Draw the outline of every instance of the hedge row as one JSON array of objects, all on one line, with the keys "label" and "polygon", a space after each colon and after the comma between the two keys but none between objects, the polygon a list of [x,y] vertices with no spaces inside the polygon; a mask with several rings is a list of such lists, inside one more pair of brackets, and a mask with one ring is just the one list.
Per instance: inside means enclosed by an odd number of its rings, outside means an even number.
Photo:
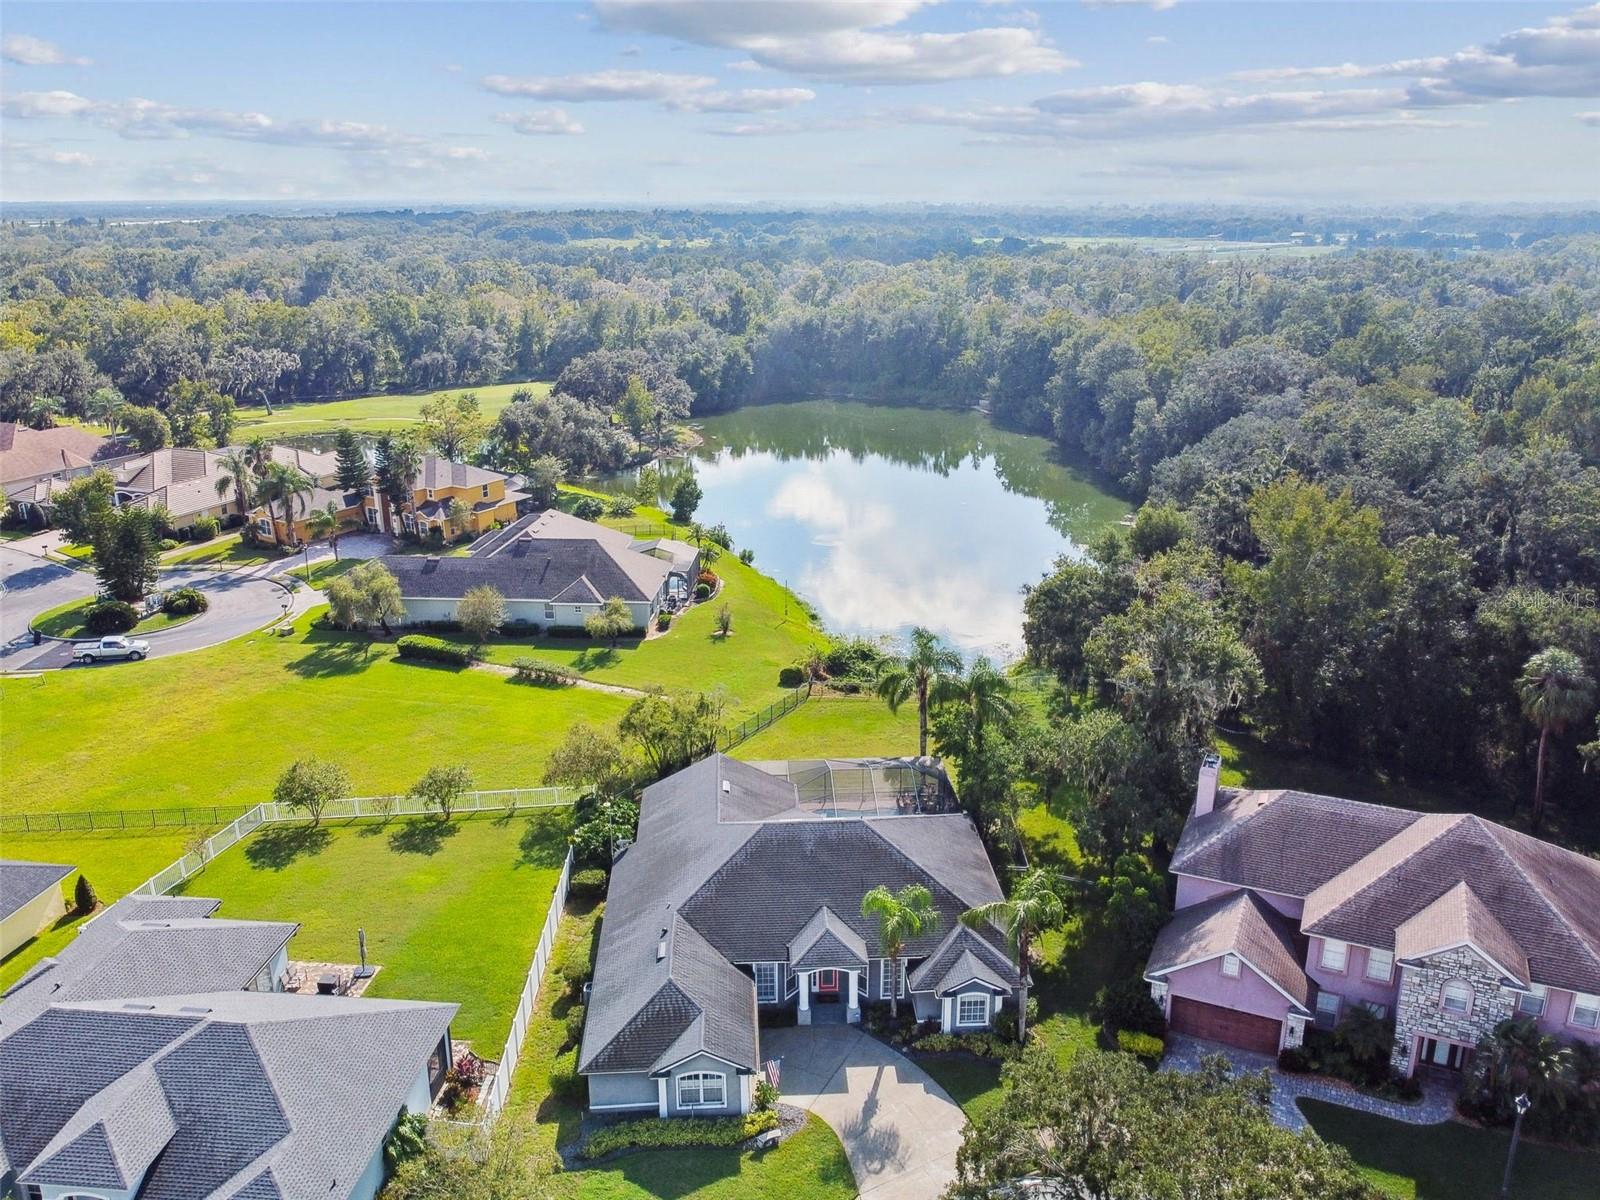
[{"label": "hedge row", "polygon": [[400,657],[435,662],[448,665],[464,667],[470,665],[471,657],[466,649],[438,638],[421,635],[405,635],[397,640],[397,652]]},{"label": "hedge row", "polygon": [[529,657],[519,657],[513,661],[514,678],[516,682],[537,684],[551,686],[560,686],[574,683],[578,677],[576,673],[562,666],[548,663]]},{"label": "hedge row", "polygon": [[620,1150],[640,1148],[676,1148],[701,1146],[734,1147],[756,1135],[778,1127],[780,1118],[774,1109],[739,1116],[718,1118],[651,1118],[626,1122],[604,1128],[591,1135],[581,1152],[584,1158],[595,1159]]},{"label": "hedge row", "polygon": [[981,1057],[1004,1061],[1018,1056],[1018,1045],[991,1032],[979,1032],[960,1034],[941,1033],[933,1033],[917,1039],[912,1044],[916,1051],[927,1053],[965,1052]]}]

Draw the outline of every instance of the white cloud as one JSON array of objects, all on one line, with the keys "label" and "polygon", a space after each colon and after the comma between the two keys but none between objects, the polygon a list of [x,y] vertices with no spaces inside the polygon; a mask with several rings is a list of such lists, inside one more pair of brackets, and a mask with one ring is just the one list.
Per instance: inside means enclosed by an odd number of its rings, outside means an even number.
[{"label": "white cloud", "polygon": [[655,34],[695,44],[742,50],[759,66],[845,83],[870,84],[908,84],[1059,71],[1076,64],[1048,44],[1035,28],[1003,26],[944,33],[917,33],[883,29],[903,22],[926,4],[927,0],[786,0],[780,3],[731,3],[726,0],[596,0],[596,9],[607,28]]},{"label": "white cloud", "polygon": [[481,82],[485,89],[498,95],[579,102],[586,101],[671,100],[713,87],[717,81],[712,77],[639,70],[603,70],[591,73],[556,76],[516,77],[498,74],[485,76]]},{"label": "white cloud", "polygon": [[725,68],[731,71],[755,73],[763,70],[761,64],[752,59],[743,59],[726,63]]},{"label": "white cloud", "polygon": [[91,167],[97,164],[95,158],[86,152],[62,149],[58,147],[26,141],[7,139],[0,147],[9,167],[41,167],[49,169],[75,169]]},{"label": "white cloud", "polygon": [[509,126],[519,133],[532,136],[551,135],[582,135],[585,127],[561,108],[535,110],[523,113],[502,113],[496,115],[495,120]]},{"label": "white cloud", "polygon": [[1600,111],[1587,111],[1575,114],[1578,120],[1588,125],[1600,127]]},{"label": "white cloud", "polygon": [[30,66],[58,65],[89,66],[93,62],[89,58],[69,55],[54,43],[27,34],[8,34],[0,43],[0,57],[15,64]]},{"label": "white cloud", "polygon": [[754,113],[784,110],[815,99],[816,93],[808,88],[791,87],[693,93],[683,97],[667,101],[668,107],[685,111],[716,113]]},{"label": "white cloud", "polygon": [[1166,35],[1152,35],[1145,39],[1146,43],[1152,45],[1164,45],[1169,44],[1170,40]]},{"label": "white cloud", "polygon": [[1176,6],[1178,0],[1081,0],[1086,7],[1145,7],[1158,11],[1168,10]]}]

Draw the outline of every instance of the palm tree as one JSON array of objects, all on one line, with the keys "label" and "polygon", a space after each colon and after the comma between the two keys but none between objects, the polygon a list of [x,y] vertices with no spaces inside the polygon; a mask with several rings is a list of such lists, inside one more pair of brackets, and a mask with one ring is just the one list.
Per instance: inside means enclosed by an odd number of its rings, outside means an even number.
[{"label": "palm tree", "polygon": [[272,454],[274,447],[271,441],[264,435],[255,435],[246,442],[243,449],[246,460],[254,474],[260,477],[265,475],[267,466],[273,461]]},{"label": "palm tree", "polygon": [[963,924],[975,929],[992,923],[1003,929],[1022,982],[1021,1002],[1018,1013],[1017,1028],[1019,1043],[1025,1039],[1028,991],[1028,971],[1033,941],[1040,933],[1058,928],[1065,923],[1067,912],[1062,882],[1053,871],[1034,868],[1016,882],[1010,897],[967,910],[961,917]]},{"label": "palm tree", "polygon": [[385,497],[392,510],[401,511],[414,502],[416,478],[420,472],[422,463],[421,451],[409,437],[401,436],[390,441],[380,462],[380,484]]},{"label": "palm tree", "polygon": [[907,942],[937,928],[939,916],[929,889],[919,883],[903,886],[897,894],[881,884],[862,897],[861,908],[862,917],[876,917],[878,921],[880,946],[891,973],[891,1015],[897,1018],[901,959]]},{"label": "palm tree", "polygon": [[338,515],[338,511],[334,503],[330,501],[325,509],[313,509],[307,518],[307,528],[312,541],[328,539],[336,562],[339,558],[337,543],[341,525]]},{"label": "palm tree", "polygon": [[219,473],[215,483],[216,493],[220,499],[233,491],[241,521],[247,520],[256,478],[255,466],[247,449],[236,447],[223,452],[218,462]]},{"label": "palm tree", "polygon": [[1479,1087],[1499,1104],[1519,1094],[1527,1094],[1536,1104],[1547,1101],[1562,1105],[1572,1064],[1572,1051],[1553,1035],[1541,1032],[1532,1018],[1514,1018],[1503,1021],[1477,1044],[1473,1070]]},{"label": "palm tree", "polygon": [[1348,1006],[1335,1031],[1353,1058],[1363,1064],[1378,1062],[1387,1063],[1393,1040],[1393,1031],[1389,1022],[1364,1005],[1354,1004]]},{"label": "palm tree", "polygon": [[1544,788],[1547,742],[1552,731],[1559,733],[1570,723],[1587,715],[1595,701],[1595,681],[1587,672],[1581,659],[1570,651],[1553,647],[1538,652],[1529,659],[1516,685],[1525,716],[1540,728],[1532,822],[1534,830],[1539,827],[1544,811]]},{"label": "palm tree", "polygon": [[918,706],[919,728],[919,755],[925,757],[928,752],[928,721],[930,705],[941,703],[950,697],[954,678],[961,668],[961,657],[928,629],[918,626],[911,633],[911,652],[904,657],[887,659],[880,669],[876,684],[876,692],[888,705],[891,712],[898,712],[899,707],[915,695]]},{"label": "palm tree", "polygon": [[[256,494],[266,503],[270,516],[272,503],[276,502],[281,506],[284,535],[292,546],[295,540],[292,524],[295,506],[305,511],[305,497],[315,488],[315,481],[297,468],[282,463],[268,462]],[[275,527],[275,541],[282,544]]]}]

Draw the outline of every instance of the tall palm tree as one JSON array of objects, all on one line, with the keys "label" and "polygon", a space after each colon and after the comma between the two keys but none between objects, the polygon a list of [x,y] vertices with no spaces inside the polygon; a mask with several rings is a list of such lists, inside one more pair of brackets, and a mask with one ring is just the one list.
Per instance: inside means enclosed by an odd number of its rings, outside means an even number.
[{"label": "tall palm tree", "polygon": [[[315,488],[315,481],[297,468],[282,463],[268,462],[256,493],[266,503],[270,515],[272,503],[277,503],[281,506],[284,535],[292,546],[295,540],[292,523],[295,508],[299,507],[303,513],[306,509],[306,496]],[[275,541],[282,545],[275,528]]]},{"label": "tall palm tree", "polygon": [[880,946],[891,973],[891,1015],[897,1018],[901,959],[907,942],[937,928],[939,916],[929,889],[919,884],[909,884],[894,893],[881,884],[862,897],[861,908],[862,917],[876,917],[878,921]]},{"label": "tall palm tree", "polygon": [[219,471],[215,484],[216,494],[221,498],[232,491],[241,521],[247,520],[257,477],[254,464],[247,450],[241,447],[234,447],[223,452],[218,462]]},{"label": "tall palm tree", "polygon": [[1544,811],[1544,790],[1547,743],[1551,732],[1562,732],[1567,725],[1587,715],[1593,707],[1595,696],[1595,680],[1587,672],[1581,658],[1569,651],[1552,646],[1534,654],[1528,661],[1516,684],[1524,715],[1540,728],[1532,822],[1535,829],[1539,827]]},{"label": "tall palm tree", "polygon": [[911,632],[911,650],[905,657],[887,659],[879,672],[875,689],[893,713],[914,696],[918,705],[919,731],[919,756],[928,754],[928,721],[930,706],[948,700],[956,676],[961,668],[961,657],[928,629],[918,626]]},{"label": "tall palm tree", "polygon": [[340,522],[337,509],[331,500],[324,509],[314,509],[307,517],[308,532],[312,541],[328,540],[336,561],[340,560],[337,545],[340,528]]},{"label": "tall palm tree", "polygon": [[1004,931],[1022,982],[1021,1002],[1018,1013],[1017,1028],[1019,1043],[1025,1039],[1028,991],[1028,970],[1034,939],[1041,933],[1061,927],[1067,916],[1067,906],[1062,897],[1064,884],[1054,872],[1036,868],[1021,877],[1013,887],[1010,897],[967,910],[961,917],[963,924],[975,929],[987,924],[997,925]]},{"label": "tall palm tree", "polygon": [[1473,1065],[1478,1086],[1502,1103],[1519,1094],[1526,1094],[1536,1104],[1546,1102],[1563,1103],[1572,1064],[1571,1050],[1553,1035],[1541,1032],[1532,1018],[1515,1018],[1501,1022],[1492,1033],[1484,1037],[1477,1046]]},{"label": "tall palm tree", "polygon": [[421,470],[422,454],[416,443],[406,436],[393,438],[380,462],[380,476],[381,488],[393,511],[400,512],[413,504],[416,487],[416,479]]},{"label": "tall palm tree", "polygon": [[272,454],[274,447],[271,441],[264,435],[256,435],[247,440],[243,448],[245,458],[254,474],[260,477],[265,475],[267,466],[273,461]]}]

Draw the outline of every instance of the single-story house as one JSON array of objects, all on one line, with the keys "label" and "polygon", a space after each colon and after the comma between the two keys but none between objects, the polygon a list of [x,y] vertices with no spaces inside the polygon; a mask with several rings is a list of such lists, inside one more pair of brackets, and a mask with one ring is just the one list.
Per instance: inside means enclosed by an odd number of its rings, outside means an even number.
[{"label": "single-story house", "polygon": [[26,515],[47,520],[54,493],[73,479],[128,457],[132,453],[123,440],[103,437],[74,426],[61,426],[39,431],[13,422],[0,422],[0,487],[10,504]]},{"label": "single-story house", "polygon": [[1173,1031],[1270,1053],[1302,1044],[1307,1026],[1331,1028],[1355,1005],[1394,1023],[1390,1065],[1407,1076],[1421,1066],[1453,1073],[1467,1069],[1478,1042],[1509,1017],[1531,1018],[1540,1030],[1567,1040],[1600,1043],[1600,862],[1469,814],[1428,814],[1295,791],[1218,788],[1216,755],[1202,764],[1195,803],[1170,865],[1177,878],[1176,913],[1157,938],[1144,974]]},{"label": "single-story house", "polygon": [[65,900],[62,883],[76,868],[69,865],[0,859],[0,958],[9,955],[65,914]]},{"label": "single-story house", "polygon": [[459,600],[475,586],[492,585],[504,596],[509,621],[535,629],[578,628],[610,598],[619,597],[627,606],[635,629],[644,629],[673,595],[683,592],[684,580],[671,559],[644,551],[626,534],[553,510],[525,517],[473,545],[470,556],[389,556],[380,560],[399,580],[408,624],[454,621]]},{"label": "single-story house", "polygon": [[[864,1005],[888,1005],[892,992],[920,1018],[951,1032],[989,1028],[996,1014],[1015,1004],[1021,981],[998,928],[969,929],[960,914],[1003,895],[975,828],[964,813],[907,812],[893,795],[876,804],[833,805],[815,789],[802,791],[791,778],[715,754],[647,788],[643,794],[637,838],[614,864],[578,1061],[594,1112],[644,1110],[664,1116],[747,1112],[760,1066],[760,1014],[790,1011],[797,1022],[859,1021]],[[876,924],[860,913],[863,896],[878,884],[897,890],[913,882],[929,888],[939,915],[937,927],[908,943],[897,977],[883,953]],[[923,760],[878,760],[872,765],[916,777],[906,794],[923,797],[922,781],[938,767]]]},{"label": "single-story house", "polygon": [[372,1200],[384,1181],[384,1146],[401,1114],[428,1111],[451,1063],[449,1027],[456,1005],[289,994],[260,986],[263,952],[269,968],[292,925],[214,919],[214,899],[127,898],[93,920],[58,959],[46,960],[0,998],[0,1190],[32,1200],[326,1200]]}]

